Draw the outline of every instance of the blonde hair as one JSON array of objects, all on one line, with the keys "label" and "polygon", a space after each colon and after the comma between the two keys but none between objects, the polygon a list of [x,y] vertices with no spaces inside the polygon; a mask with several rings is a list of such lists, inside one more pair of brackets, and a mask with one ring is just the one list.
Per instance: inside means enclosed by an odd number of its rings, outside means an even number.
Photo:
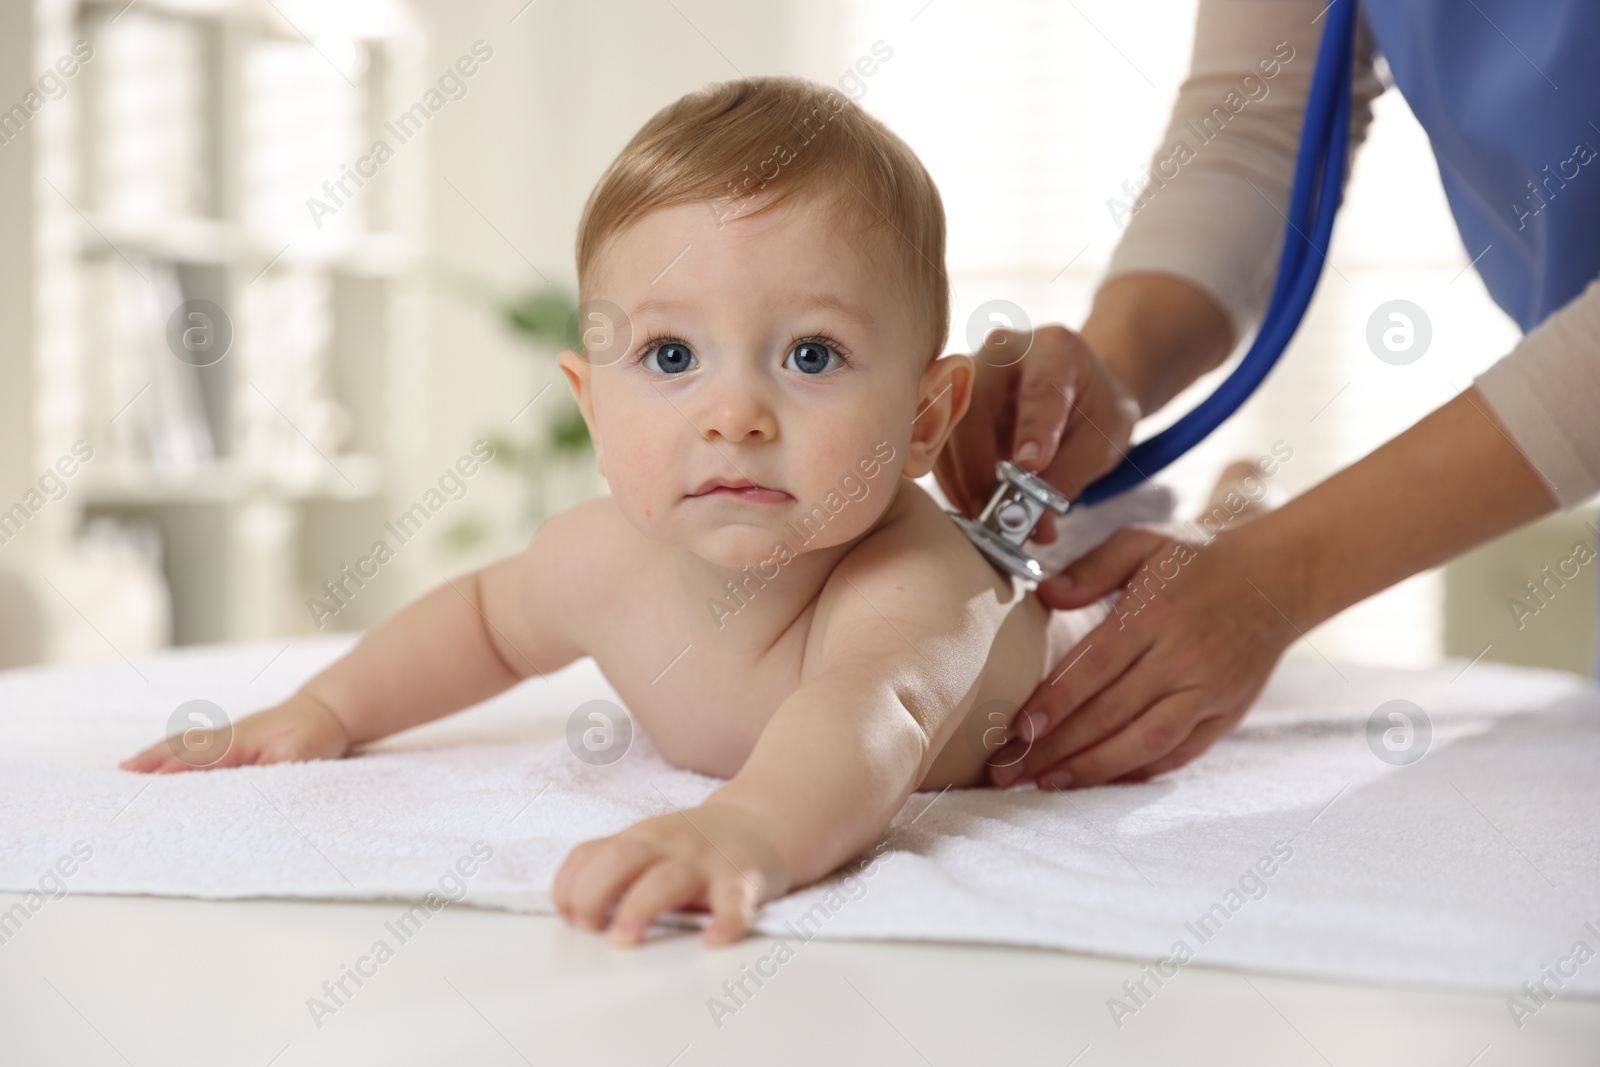
[{"label": "blonde hair", "polygon": [[580,298],[589,293],[599,255],[608,241],[653,210],[703,201],[718,219],[753,216],[804,193],[841,213],[846,234],[874,233],[879,254],[886,254],[890,275],[926,324],[929,360],[940,354],[948,335],[949,288],[944,266],[945,218],[937,187],[909,146],[853,100],[833,89],[796,77],[757,77],[722,82],[689,94],[661,110],[645,123],[608,167],[589,196],[578,229],[576,251]]}]

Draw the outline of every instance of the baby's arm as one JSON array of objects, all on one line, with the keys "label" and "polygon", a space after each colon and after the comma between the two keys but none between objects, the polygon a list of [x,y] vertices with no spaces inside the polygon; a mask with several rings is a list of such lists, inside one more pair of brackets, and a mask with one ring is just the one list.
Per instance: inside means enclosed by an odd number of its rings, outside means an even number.
[{"label": "baby's arm", "polygon": [[[311,679],[287,701],[238,721],[223,758],[205,766],[216,768],[343,756],[353,747],[460,710],[505,689],[529,675],[558,669],[582,655],[567,628],[560,606],[572,569],[561,562],[582,540],[583,508],[554,517],[542,526],[526,550],[475,572],[451,580],[409,605],[366,636],[350,652]],[[182,759],[171,740],[158,743],[120,764],[126,770],[165,773],[198,768],[196,761]]]},{"label": "baby's arm", "polygon": [[566,859],[551,890],[557,909],[570,920],[600,930],[612,905],[611,938],[620,943],[636,942],[656,915],[696,904],[713,912],[705,937],[711,944],[734,940],[745,931],[758,904],[825,876],[874,841],[925,775],[973,697],[995,635],[1014,601],[997,596],[991,570],[973,552],[949,553],[939,546],[862,545],[836,569],[818,612],[826,611],[819,669],[776,710],[742,770],[697,808],[644,821],[613,837],[581,845]]}]

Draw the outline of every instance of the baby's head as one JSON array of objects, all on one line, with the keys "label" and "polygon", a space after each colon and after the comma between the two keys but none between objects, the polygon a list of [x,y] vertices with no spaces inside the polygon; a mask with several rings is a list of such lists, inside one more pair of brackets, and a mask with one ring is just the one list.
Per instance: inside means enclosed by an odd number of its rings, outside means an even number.
[{"label": "baby's head", "polygon": [[[930,176],[902,140],[840,93],[796,78],[753,78],[710,86],[661,110],[635,135],[602,177],[587,202],[576,239],[583,353],[563,352],[559,360],[585,417],[614,500],[643,534],[734,568],[769,557],[778,538],[794,543],[803,518],[813,515],[806,550],[840,544],[868,531],[887,508],[901,476],[923,476],[969,401],[973,362],[960,354],[937,359],[949,329],[942,203]],[[770,491],[703,491],[717,481],[753,483]]]}]

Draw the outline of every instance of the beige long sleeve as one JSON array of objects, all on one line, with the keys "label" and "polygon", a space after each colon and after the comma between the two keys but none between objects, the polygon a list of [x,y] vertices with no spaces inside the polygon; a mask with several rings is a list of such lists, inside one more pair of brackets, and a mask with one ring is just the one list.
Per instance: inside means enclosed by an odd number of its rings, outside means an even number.
[{"label": "beige long sleeve", "polygon": [[[1200,0],[1191,66],[1150,166],[1151,176],[1109,264],[1106,277],[1135,272],[1159,272],[1183,277],[1212,295],[1231,316],[1237,337],[1246,335],[1258,324],[1270,294],[1282,244],[1299,136],[1324,24],[1317,20],[1326,0]],[[1370,101],[1383,89],[1373,70],[1373,48],[1364,30],[1358,35],[1351,121],[1351,150],[1362,141],[1371,118]]]},{"label": "beige long sleeve", "polygon": [[1600,283],[1599,279],[1537,326],[1510,352],[1474,381],[1525,457],[1545,481],[1564,509],[1578,506],[1600,491]]},{"label": "beige long sleeve", "polygon": [[[1168,273],[1185,279],[1212,295],[1231,317],[1238,337],[1258,326],[1275,277],[1301,124],[1321,35],[1324,0],[1200,0],[1190,75],[1181,88],[1170,122],[1151,163],[1151,176],[1111,260],[1105,277],[1138,272]],[[1600,491],[1600,286],[1597,282],[1535,329],[1475,382],[1516,443],[1564,507],[1574,507]],[[1363,24],[1357,39],[1351,126],[1352,151],[1364,138],[1371,116],[1371,100],[1383,90],[1374,70],[1375,50]],[[1291,50],[1290,60],[1272,62]]]}]

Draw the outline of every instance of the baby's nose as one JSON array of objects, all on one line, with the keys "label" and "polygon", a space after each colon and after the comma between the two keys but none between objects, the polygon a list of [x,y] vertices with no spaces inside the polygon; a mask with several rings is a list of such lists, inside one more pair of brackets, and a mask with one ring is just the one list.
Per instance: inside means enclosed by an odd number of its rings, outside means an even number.
[{"label": "baby's nose", "polygon": [[717,383],[708,393],[698,427],[703,437],[738,442],[753,438],[765,440],[775,439],[777,435],[777,420],[774,405],[758,391],[742,384],[728,383]]}]

